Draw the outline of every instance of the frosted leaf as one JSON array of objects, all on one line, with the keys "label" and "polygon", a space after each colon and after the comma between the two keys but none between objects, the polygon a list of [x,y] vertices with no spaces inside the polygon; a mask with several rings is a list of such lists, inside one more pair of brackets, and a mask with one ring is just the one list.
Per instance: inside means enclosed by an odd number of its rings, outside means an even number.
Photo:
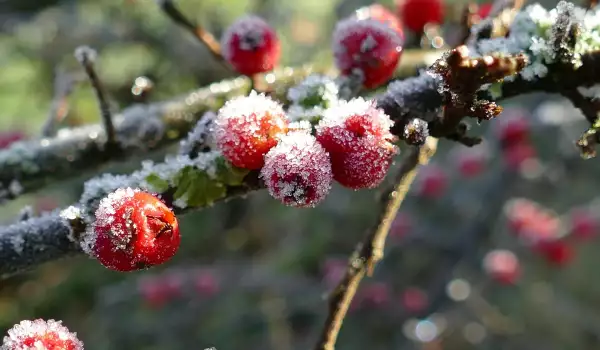
[{"label": "frosted leaf", "polygon": [[[76,337],[76,333],[71,332],[63,325],[61,321],[37,319],[33,321],[27,320],[22,321],[9,330],[3,341],[2,350],[32,350],[37,349],[41,350],[48,349],[46,345],[50,346],[54,345],[51,349],[56,349],[83,350],[83,343]],[[33,338],[35,341],[32,346],[28,346],[24,342]]]},{"label": "frosted leaf", "polygon": [[229,44],[232,40],[233,37],[240,37],[240,49],[249,51],[254,49],[263,45],[265,33],[273,29],[261,18],[253,15],[249,15],[239,19],[226,29],[222,37],[221,43],[222,53],[227,60],[231,59],[233,53]]},{"label": "frosted leaf", "polygon": [[261,176],[264,180],[270,194],[287,205],[301,207],[313,207],[324,199],[331,189],[332,175],[330,159],[323,147],[316,141],[315,137],[306,132],[300,131],[295,131],[289,133],[282,138],[276,147],[272,148],[265,157],[265,165],[261,171]]},{"label": "frosted leaf", "polygon": [[306,108],[317,107],[321,107],[325,108],[335,103],[338,99],[339,88],[336,82],[332,79],[326,76],[315,74],[309,76],[299,84],[289,89],[287,97],[293,105],[299,105]]}]

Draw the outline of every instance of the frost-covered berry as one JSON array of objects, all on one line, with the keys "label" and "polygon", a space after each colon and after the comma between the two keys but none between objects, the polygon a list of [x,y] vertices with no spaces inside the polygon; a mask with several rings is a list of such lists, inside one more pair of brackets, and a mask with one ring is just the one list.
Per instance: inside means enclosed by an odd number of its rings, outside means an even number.
[{"label": "frost-covered berry", "polygon": [[9,330],[3,341],[1,350],[28,350],[32,349],[49,350],[81,350],[84,348],[82,342],[76,337],[76,333],[72,333],[63,325],[61,321],[36,319],[32,321],[28,320],[22,321]]},{"label": "frost-covered berry", "polygon": [[390,131],[393,122],[384,112],[376,107],[374,101],[358,98],[348,101],[342,101],[335,106],[325,111],[323,118],[316,127],[316,137],[331,157],[333,176],[335,180],[344,186],[353,189],[374,188],[382,182],[398,150],[393,144],[394,138]]},{"label": "frost-covered berry", "polygon": [[271,71],[279,62],[281,50],[279,39],[274,29],[261,18],[254,16],[247,16],[239,19],[226,30],[221,41],[222,53],[224,57],[233,67],[237,71],[242,74],[250,76],[256,74]]},{"label": "frost-covered berry", "polygon": [[324,199],[330,190],[332,181],[332,172],[329,156],[325,150],[317,141],[314,136],[302,131],[294,131],[284,136],[276,147],[272,148],[265,157],[265,164],[261,171],[261,175],[271,196],[290,206],[301,207],[313,207]]},{"label": "frost-covered berry", "polygon": [[490,277],[500,283],[509,285],[515,283],[519,276],[520,272],[520,265],[517,256],[512,252],[508,250],[493,250],[485,256],[483,264],[484,269]]},{"label": "frost-covered berry", "polygon": [[358,74],[363,78],[362,84],[367,88],[374,88],[388,81],[392,76],[401,56],[403,41],[392,28],[374,19],[360,20],[353,18],[349,18],[339,22],[334,31],[332,43],[335,62],[338,69],[345,75]]},{"label": "frost-covered berry", "polygon": [[396,3],[399,16],[407,28],[416,33],[422,33],[425,25],[430,23],[435,24],[442,24],[444,17],[444,5],[442,0],[397,0]]},{"label": "frost-covered berry", "polygon": [[213,135],[216,143],[225,158],[237,167],[254,170],[260,169],[264,163],[264,155],[272,148],[276,146],[278,141],[287,131],[288,121],[282,106],[278,103],[265,95],[253,92],[248,96],[238,97],[229,101],[220,109],[217,117],[213,123]]},{"label": "frost-covered berry", "polygon": [[357,19],[361,20],[370,19],[376,20],[389,26],[397,33],[402,40],[404,40],[404,34],[401,23],[398,18],[390,11],[384,6],[380,4],[372,4],[372,5],[363,7],[356,10],[354,15]]},{"label": "frost-covered berry", "polygon": [[403,291],[401,298],[401,302],[403,307],[409,312],[415,313],[419,312],[423,310],[427,307],[429,303],[429,299],[427,294],[421,289],[416,287],[410,287]]},{"label": "frost-covered berry", "polygon": [[406,143],[410,145],[417,145],[419,146],[424,144],[429,134],[428,124],[424,120],[417,118],[410,120],[406,125],[403,132],[403,136]]},{"label": "frost-covered berry", "polygon": [[101,264],[110,269],[117,271],[130,271],[144,268],[164,263],[174,256],[178,249],[180,242],[180,236],[178,222],[173,212],[157,197],[149,193],[129,188],[121,188],[111,193],[101,201],[95,213],[95,221],[86,234],[82,246],[86,252],[99,260]]},{"label": "frost-covered berry", "polygon": [[3,149],[8,147],[12,144],[18,141],[25,139],[25,134],[19,131],[2,131],[4,132],[0,132],[0,149]]},{"label": "frost-covered berry", "polygon": [[480,4],[477,12],[477,16],[481,19],[484,19],[488,17],[493,7],[493,3],[489,2],[491,3],[488,3]]},{"label": "frost-covered berry", "polygon": [[600,223],[597,217],[592,210],[581,208],[576,208],[570,212],[569,217],[569,230],[572,235],[576,238],[581,239],[587,239],[592,238],[597,236],[600,230]]},{"label": "frost-covered berry", "polygon": [[529,137],[531,127],[527,119],[527,112],[519,109],[505,109],[499,117],[498,121],[495,125],[495,130],[498,136],[499,140],[503,146],[509,146],[527,141]]}]

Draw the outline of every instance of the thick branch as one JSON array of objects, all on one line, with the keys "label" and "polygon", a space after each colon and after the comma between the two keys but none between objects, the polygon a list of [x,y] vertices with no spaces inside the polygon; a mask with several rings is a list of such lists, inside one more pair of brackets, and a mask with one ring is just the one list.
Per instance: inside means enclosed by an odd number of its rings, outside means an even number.
[{"label": "thick branch", "polygon": [[427,144],[419,148],[413,149],[401,164],[397,180],[391,188],[384,191],[382,198],[383,202],[381,214],[377,224],[368,234],[365,239],[356,249],[352,255],[346,273],[338,285],[331,294],[329,302],[329,312],[319,340],[315,349],[328,350],[333,350],[344,318],[361,281],[366,274],[371,274],[376,263],[382,259],[384,246],[390,226],[414,179],[419,165],[427,163],[435,152],[437,145],[437,139],[430,139]]},{"label": "thick branch", "polygon": [[[227,99],[247,93],[250,86],[250,79],[241,77],[212,84],[207,87],[193,91],[172,100],[150,104],[133,105],[114,117],[116,138],[126,143],[120,145],[124,149],[118,154],[105,147],[106,135],[101,124],[63,130],[55,137],[15,143],[10,148],[0,151],[0,194],[15,181],[20,185],[19,193],[9,191],[6,197],[0,196],[0,201],[15,198],[18,194],[32,192],[53,181],[62,180],[98,169],[110,162],[124,160],[137,153],[166,146],[184,137],[193,128],[200,117],[208,110],[216,111]],[[285,96],[287,89],[297,83],[315,70],[310,67],[292,68],[288,67],[276,71],[261,83],[267,86],[268,90],[276,92],[280,96]],[[413,75],[416,68],[430,64],[441,55],[441,51],[432,50],[428,51],[417,50],[403,52],[403,60],[397,70],[397,76],[402,77]]]}]

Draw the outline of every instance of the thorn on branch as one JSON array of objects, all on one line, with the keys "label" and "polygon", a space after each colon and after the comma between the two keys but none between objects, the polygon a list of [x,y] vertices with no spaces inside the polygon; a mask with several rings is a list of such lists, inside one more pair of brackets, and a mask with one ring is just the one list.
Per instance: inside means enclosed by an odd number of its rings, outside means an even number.
[{"label": "thorn on branch", "polygon": [[190,33],[204,45],[215,59],[228,69],[230,69],[230,67],[222,55],[220,43],[210,32],[200,25],[192,23],[175,5],[172,0],[157,0],[157,2],[163,12],[176,24],[190,32]]},{"label": "thorn on branch", "polygon": [[87,46],[80,46],[75,51],[75,56],[84,69],[95,92],[101,115],[102,120],[106,134],[106,141],[107,147],[115,147],[118,145],[117,141],[115,128],[113,122],[113,118],[104,88],[95,70],[94,65],[97,55],[95,50]]}]

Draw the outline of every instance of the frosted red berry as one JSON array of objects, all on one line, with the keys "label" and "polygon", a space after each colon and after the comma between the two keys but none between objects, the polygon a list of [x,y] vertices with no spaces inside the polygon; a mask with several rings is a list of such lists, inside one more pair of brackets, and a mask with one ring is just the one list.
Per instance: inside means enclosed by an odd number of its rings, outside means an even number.
[{"label": "frosted red berry", "polygon": [[219,282],[216,277],[213,271],[205,269],[199,269],[193,273],[193,279],[194,289],[198,296],[203,297],[210,297],[215,295],[219,292],[220,288]]},{"label": "frosted red berry", "polygon": [[505,109],[498,117],[494,126],[498,139],[504,147],[522,143],[528,141],[531,127],[529,122],[526,118],[527,116],[527,112],[519,109]]},{"label": "frosted red berry", "polygon": [[382,182],[393,160],[393,156],[399,151],[393,144],[394,138],[390,131],[393,122],[384,112],[376,107],[373,101],[358,98],[348,101],[343,101],[325,111],[323,118],[316,127],[316,137],[331,157],[333,178],[343,186],[353,189],[374,188]]},{"label": "frosted red berry", "polygon": [[216,143],[225,158],[236,167],[254,170],[262,168],[264,161],[264,157],[270,149],[276,146],[279,140],[288,131],[288,120],[281,104],[262,94],[252,93],[248,96],[237,97],[227,102],[220,110],[213,124],[213,135]]},{"label": "frosted red berry", "polygon": [[417,195],[427,198],[435,199],[444,195],[448,187],[449,182],[447,174],[442,167],[432,163],[423,168],[419,173],[416,185],[415,187]]},{"label": "frosted red berry", "polygon": [[534,246],[534,250],[540,254],[541,254],[544,259],[551,264],[557,266],[564,266],[571,262],[575,256],[575,253],[572,246],[568,242],[563,239],[557,239],[555,240],[551,240],[539,242]]},{"label": "frosted red berry", "polygon": [[391,225],[389,233],[391,237],[399,239],[406,237],[413,229],[415,224],[412,216],[407,213],[401,212],[397,214],[397,215]]},{"label": "frosted red berry", "polygon": [[482,146],[466,148],[461,146],[455,154],[455,158],[454,160],[460,174],[466,178],[470,178],[475,177],[481,174],[485,170],[488,156],[487,152]]},{"label": "frosted red berry", "polygon": [[364,307],[377,307],[375,308],[383,307],[389,304],[391,299],[391,294],[390,287],[386,283],[380,282],[376,282],[365,286],[360,290],[358,296],[360,301],[360,305]]},{"label": "frosted red berry", "polygon": [[84,348],[82,342],[77,338],[76,334],[71,332],[63,325],[61,321],[36,319],[32,321],[28,320],[22,321],[9,330],[3,341],[1,350],[26,350],[33,349],[56,350],[81,350]]},{"label": "frosted red berry", "polygon": [[227,60],[236,71],[242,74],[250,76],[256,74],[271,71],[279,62],[281,51],[281,47],[279,39],[274,29],[261,18],[254,16],[247,16],[239,19],[226,30],[221,41],[221,45],[223,57]]},{"label": "frosted red berry", "polygon": [[480,4],[478,10],[477,14],[480,19],[484,19],[488,17],[491,12],[493,5],[492,3],[483,3],[485,4]]},{"label": "frosted red berry", "polygon": [[397,16],[384,6],[380,4],[372,4],[372,5],[363,7],[356,10],[354,15],[356,19],[362,20],[371,19],[375,20],[387,25],[395,31],[403,41],[404,39],[404,33],[400,22]]},{"label": "frosted red berry", "polygon": [[396,3],[399,16],[406,27],[416,33],[422,33],[426,24],[439,24],[443,23],[445,10],[443,0],[397,0]]},{"label": "frosted red berry", "polygon": [[95,221],[86,234],[82,246],[88,253],[98,259],[103,266],[116,271],[130,271],[145,268],[164,263],[174,256],[180,245],[180,235],[178,222],[173,212],[158,198],[152,194],[129,188],[122,188],[111,193],[101,201],[95,213]]},{"label": "frosted red berry", "polygon": [[600,231],[600,223],[595,215],[588,209],[579,208],[571,211],[569,216],[570,220],[570,232],[575,238],[583,240],[596,237]]},{"label": "frosted red berry", "polygon": [[357,74],[363,78],[362,84],[367,88],[374,88],[388,81],[392,76],[401,56],[403,41],[397,33],[390,26],[373,19],[359,20],[355,18],[349,18],[339,22],[334,31],[332,43],[335,63],[338,68],[344,75]]},{"label": "frosted red berry", "polygon": [[513,252],[506,250],[493,250],[486,255],[483,263],[485,272],[494,280],[503,284],[514,284],[517,280],[520,274],[520,264],[518,258]]},{"label": "frosted red berry", "polygon": [[181,296],[182,292],[183,282],[182,276],[174,274],[170,274],[163,276],[147,276],[139,280],[138,287],[138,291],[148,306],[155,308],[159,308],[163,306],[168,302],[173,299]]},{"label": "frosted red berry", "polygon": [[426,293],[422,289],[415,287],[409,287],[402,293],[401,297],[401,301],[402,305],[408,312],[415,313],[423,311],[429,303],[429,299]]},{"label": "frosted red berry", "polygon": [[528,162],[537,160],[537,154],[536,150],[532,145],[527,142],[521,142],[523,143],[513,144],[507,147],[502,150],[502,155],[505,162],[508,168],[514,171],[521,171],[525,166]]},{"label": "frosted red berry", "polygon": [[261,171],[261,176],[271,196],[279,200],[285,205],[297,207],[314,207],[324,199],[329,192],[333,178],[329,156],[323,147],[317,142],[316,138],[307,132],[301,131],[294,131],[282,137],[279,143],[266,154],[264,166]]},{"label": "frosted red berry", "polygon": [[8,147],[14,143],[21,140],[25,139],[25,134],[19,131],[2,131],[4,132],[0,132],[0,149],[3,149]]}]

